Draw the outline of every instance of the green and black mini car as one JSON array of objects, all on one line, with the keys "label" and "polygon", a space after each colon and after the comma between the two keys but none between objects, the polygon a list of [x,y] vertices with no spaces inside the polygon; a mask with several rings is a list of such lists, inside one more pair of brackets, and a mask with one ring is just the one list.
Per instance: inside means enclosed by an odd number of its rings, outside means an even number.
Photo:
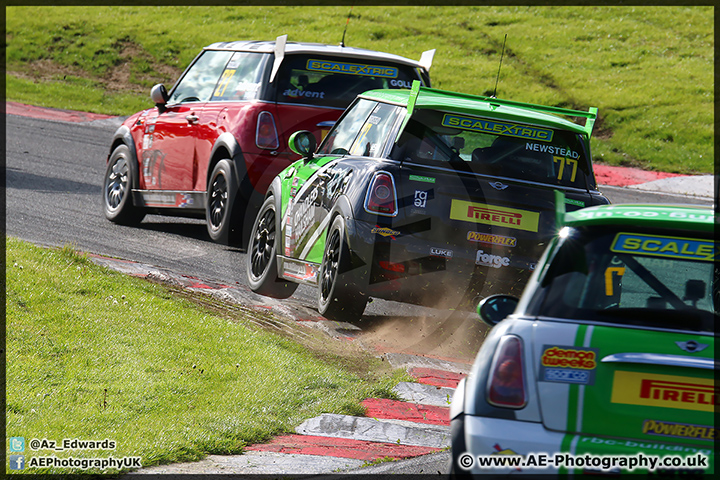
[{"label": "green and black mini car", "polygon": [[[315,138],[308,132],[295,132],[289,146],[305,157],[279,174],[270,185],[254,226],[248,247],[247,275],[252,291],[281,298],[291,295],[299,282],[318,286],[319,311],[327,318],[349,320],[360,318],[369,296],[443,308],[471,307],[483,295],[518,292],[524,286],[546,244],[555,232],[555,190],[563,192],[568,210],[610,203],[597,189],[591,164],[590,137],[597,110],[581,111],[535,105],[426,88],[415,82],[410,90],[373,90],[358,96],[316,150]],[[582,125],[566,119],[585,118]]]}]

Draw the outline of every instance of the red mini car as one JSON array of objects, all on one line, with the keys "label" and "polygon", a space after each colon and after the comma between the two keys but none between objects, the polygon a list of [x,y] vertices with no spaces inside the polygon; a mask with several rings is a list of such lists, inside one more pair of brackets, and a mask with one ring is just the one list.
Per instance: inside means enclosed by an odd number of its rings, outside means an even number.
[{"label": "red mini car", "polygon": [[272,178],[300,157],[288,150],[287,139],[296,130],[309,130],[316,135],[318,143],[358,94],[375,88],[410,88],[414,79],[430,86],[429,72],[434,50],[427,51],[416,61],[390,54],[351,47],[289,42],[286,34],[273,41],[244,41],[215,43],[203,49],[168,93],[163,84],[152,87],[151,96],[156,106],[130,116],[114,134],[108,159],[103,188],[103,203],[106,217],[113,222],[129,225],[139,223],[147,213],[206,218],[209,235],[214,241],[245,246],[255,217]]}]

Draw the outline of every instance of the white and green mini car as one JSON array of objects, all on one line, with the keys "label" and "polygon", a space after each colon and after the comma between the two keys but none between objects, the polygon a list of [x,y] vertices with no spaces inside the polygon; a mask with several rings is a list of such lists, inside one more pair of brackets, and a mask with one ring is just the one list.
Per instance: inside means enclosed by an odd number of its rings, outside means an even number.
[{"label": "white and green mini car", "polygon": [[564,224],[547,248],[520,299],[504,295],[488,296],[477,309],[484,322],[494,325],[480,349],[470,374],[459,384],[451,405],[452,474],[502,473],[563,474],[650,472],[657,474],[698,473],[709,474],[714,472],[715,409],[718,402],[714,353],[715,327],[720,309],[720,268],[714,236],[714,211],[709,208],[686,206],[604,205],[559,215]]}]

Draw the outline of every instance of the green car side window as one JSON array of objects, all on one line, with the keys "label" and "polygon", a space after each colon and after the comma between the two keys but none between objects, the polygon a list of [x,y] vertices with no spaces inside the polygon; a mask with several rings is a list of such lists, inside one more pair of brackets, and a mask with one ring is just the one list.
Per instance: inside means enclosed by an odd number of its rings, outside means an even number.
[{"label": "green car side window", "polygon": [[362,127],[377,104],[377,102],[361,99],[352,106],[328,134],[320,148],[317,154],[347,155],[351,148]]},{"label": "green car side window", "polygon": [[357,155],[375,157],[380,157],[387,140],[387,135],[393,125],[400,108],[393,105],[379,103],[363,125],[350,150],[350,155]]}]

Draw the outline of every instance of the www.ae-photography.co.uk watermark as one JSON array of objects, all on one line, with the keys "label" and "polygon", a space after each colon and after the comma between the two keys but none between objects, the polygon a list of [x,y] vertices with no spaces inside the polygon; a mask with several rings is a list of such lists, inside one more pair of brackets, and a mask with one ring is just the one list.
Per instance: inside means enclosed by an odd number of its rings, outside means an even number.
[{"label": "www.ae-photography.co.uk watermark", "polygon": [[55,455],[26,455],[26,451],[35,452],[102,451],[111,451],[116,449],[118,443],[112,439],[94,440],[68,438],[58,441],[45,438],[40,439],[34,438],[28,441],[23,437],[9,437],[8,448],[9,452],[8,459],[8,466],[10,470],[21,470],[37,468],[61,468],[86,470],[91,469],[105,470],[110,469],[138,468],[142,467],[142,458],[125,456],[117,458],[112,456],[102,457],[59,457]]},{"label": "www.ae-photography.co.uk watermark", "polygon": [[709,459],[707,455],[699,453],[690,456],[670,455],[662,456],[645,454],[641,452],[633,455],[606,455],[555,453],[532,453],[525,455],[480,455],[474,456],[468,453],[461,454],[458,459],[458,466],[464,470],[469,470],[475,467],[483,469],[492,468],[510,468],[530,470],[537,470],[567,468],[569,469],[578,468],[608,473],[623,470],[632,471],[643,470],[654,471],[667,468],[683,468],[703,470],[709,468]]}]

